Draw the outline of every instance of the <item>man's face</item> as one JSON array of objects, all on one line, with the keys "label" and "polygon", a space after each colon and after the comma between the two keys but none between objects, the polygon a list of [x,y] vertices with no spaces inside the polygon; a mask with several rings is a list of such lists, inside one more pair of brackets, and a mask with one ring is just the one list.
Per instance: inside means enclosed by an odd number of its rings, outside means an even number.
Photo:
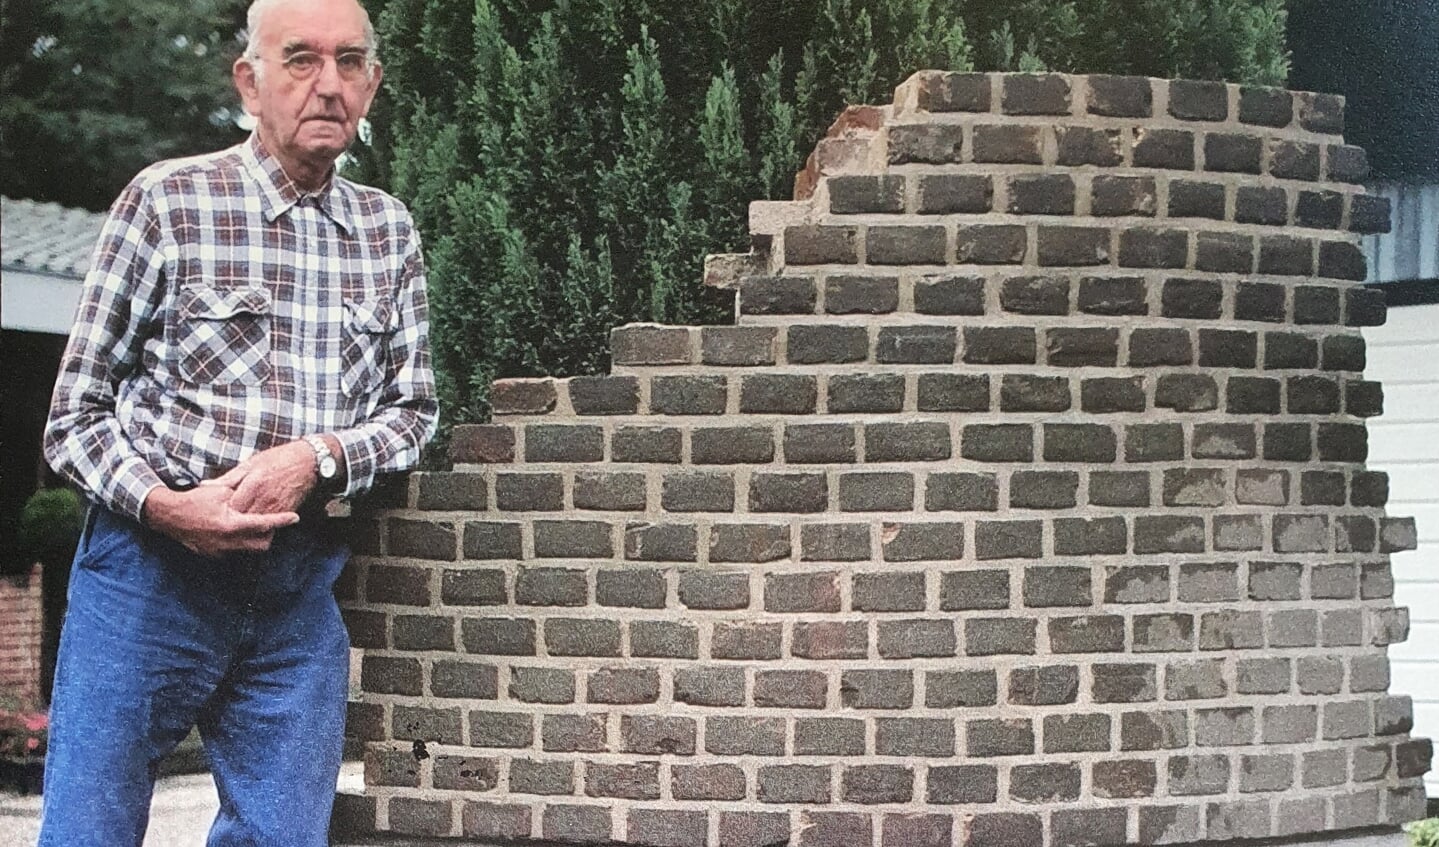
[{"label": "man's face", "polygon": [[326,170],[355,137],[359,120],[365,116],[380,82],[379,65],[366,63],[364,73],[354,74],[356,55],[365,53],[365,16],[355,0],[298,0],[273,7],[264,14],[255,33],[258,59],[241,58],[234,65],[234,79],[247,111],[255,117],[260,134],[268,150],[286,164]]}]

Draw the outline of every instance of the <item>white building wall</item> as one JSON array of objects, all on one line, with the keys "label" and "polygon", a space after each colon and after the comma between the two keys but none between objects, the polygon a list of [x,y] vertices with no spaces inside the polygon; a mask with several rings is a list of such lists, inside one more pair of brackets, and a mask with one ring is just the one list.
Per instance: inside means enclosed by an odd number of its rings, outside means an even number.
[{"label": "white building wall", "polygon": [[[1369,468],[1388,472],[1391,490],[1386,513],[1396,517],[1416,517],[1419,549],[1392,555],[1396,604],[1410,608],[1411,630],[1408,641],[1390,647],[1393,692],[1414,697],[1415,735],[1439,739],[1439,304],[1390,307],[1386,325],[1364,329],[1368,352],[1365,378],[1384,384],[1384,414],[1369,421]],[[1430,796],[1439,796],[1439,775],[1432,771],[1425,777]]]}]

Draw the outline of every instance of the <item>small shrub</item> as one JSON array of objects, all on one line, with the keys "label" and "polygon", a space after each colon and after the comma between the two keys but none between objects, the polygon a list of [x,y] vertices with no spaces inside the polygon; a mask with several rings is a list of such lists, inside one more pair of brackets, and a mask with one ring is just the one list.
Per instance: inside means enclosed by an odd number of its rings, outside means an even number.
[{"label": "small shrub", "polygon": [[1439,847],[1439,818],[1430,818],[1410,824],[1406,827],[1409,837],[1412,847]]}]

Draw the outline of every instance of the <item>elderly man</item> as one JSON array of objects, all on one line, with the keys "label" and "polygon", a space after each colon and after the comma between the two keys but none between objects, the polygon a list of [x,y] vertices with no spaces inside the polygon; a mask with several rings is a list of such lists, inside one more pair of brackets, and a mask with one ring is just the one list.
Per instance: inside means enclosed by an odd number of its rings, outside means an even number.
[{"label": "elderly man", "polygon": [[340,761],[348,666],[348,640],[331,590],[349,552],[320,519],[328,496],[361,492],[378,473],[411,467],[433,431],[437,410],[428,355],[425,281],[418,237],[406,209],[389,195],[338,178],[333,164],[351,142],[380,82],[373,28],[356,0],[257,0],[249,11],[250,46],[233,67],[234,82],[258,128],[245,144],[218,153],[156,164],[135,177],[116,202],[101,235],[54,395],[44,448],[51,464],[86,490],[94,501],[74,567],[54,694],[41,846],[141,845],[158,762],[197,724],[212,764],[221,800],[209,845],[323,846]]}]

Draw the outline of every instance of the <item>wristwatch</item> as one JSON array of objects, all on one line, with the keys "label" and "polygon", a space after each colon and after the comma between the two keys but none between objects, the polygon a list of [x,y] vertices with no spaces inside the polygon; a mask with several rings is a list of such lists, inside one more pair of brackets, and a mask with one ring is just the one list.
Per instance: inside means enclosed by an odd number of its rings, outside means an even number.
[{"label": "wristwatch", "polygon": [[318,478],[322,485],[328,486],[336,480],[338,473],[338,464],[335,457],[324,439],[317,435],[308,435],[303,438],[314,450]]}]

